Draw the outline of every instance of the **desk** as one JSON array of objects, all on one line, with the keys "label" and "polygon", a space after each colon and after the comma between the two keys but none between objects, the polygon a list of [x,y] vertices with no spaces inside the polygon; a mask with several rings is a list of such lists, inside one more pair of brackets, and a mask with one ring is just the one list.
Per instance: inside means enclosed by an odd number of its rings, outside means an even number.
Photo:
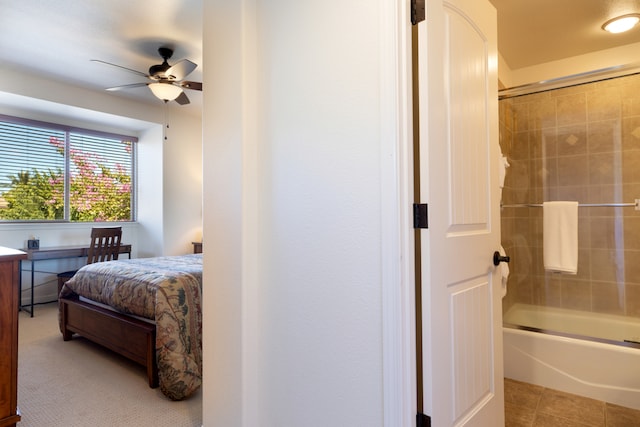
[{"label": "desk", "polygon": [[[31,288],[29,310],[22,306],[21,298],[22,292],[22,274],[20,274],[19,297],[19,305],[20,309],[29,312],[32,318],[34,314],[34,287],[35,265],[36,261],[68,258],[87,257],[89,248],[89,245],[77,245],[75,246],[46,247],[37,249],[22,249],[27,255],[26,260],[31,261]],[[121,244],[119,254],[127,254],[131,259],[131,244]],[[22,272],[22,266],[19,271]]]}]

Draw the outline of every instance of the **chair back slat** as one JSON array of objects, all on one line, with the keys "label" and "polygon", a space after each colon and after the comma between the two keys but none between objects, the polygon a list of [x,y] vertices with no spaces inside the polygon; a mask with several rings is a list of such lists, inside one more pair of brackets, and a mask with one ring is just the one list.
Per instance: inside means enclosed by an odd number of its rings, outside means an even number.
[{"label": "chair back slat", "polygon": [[112,227],[110,228],[92,228],[91,235],[91,243],[88,252],[87,264],[113,260],[117,260],[119,254],[122,231],[121,227]]}]

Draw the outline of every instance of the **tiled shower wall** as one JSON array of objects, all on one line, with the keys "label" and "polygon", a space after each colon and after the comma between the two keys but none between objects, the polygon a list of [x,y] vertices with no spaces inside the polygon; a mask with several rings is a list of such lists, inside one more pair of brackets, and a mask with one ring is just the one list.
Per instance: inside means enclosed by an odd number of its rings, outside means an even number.
[{"label": "tiled shower wall", "polygon": [[[502,204],[540,203],[555,200],[573,200],[583,203],[631,203],[640,198],[640,76],[635,75],[500,100],[500,145],[511,166],[507,170],[502,197]],[[640,317],[640,212],[631,207],[579,207],[579,262],[577,275],[552,274],[544,271],[542,259],[542,208],[538,207],[502,208],[502,243],[511,258],[508,292],[502,304],[505,312],[516,302],[636,317]]]}]

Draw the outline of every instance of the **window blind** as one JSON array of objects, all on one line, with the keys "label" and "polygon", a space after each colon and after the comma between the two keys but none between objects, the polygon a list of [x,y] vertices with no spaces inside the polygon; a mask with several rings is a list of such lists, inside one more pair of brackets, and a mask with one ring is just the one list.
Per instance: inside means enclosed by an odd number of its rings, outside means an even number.
[{"label": "window blind", "polygon": [[136,138],[74,128],[68,128],[58,125],[0,116],[0,220],[128,221],[134,220],[133,206],[134,188],[133,170]]}]

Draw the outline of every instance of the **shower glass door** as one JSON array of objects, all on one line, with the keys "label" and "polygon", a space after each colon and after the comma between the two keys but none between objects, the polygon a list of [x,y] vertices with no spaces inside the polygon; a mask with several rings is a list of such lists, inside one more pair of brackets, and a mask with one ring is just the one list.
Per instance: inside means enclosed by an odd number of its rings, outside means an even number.
[{"label": "shower glass door", "polygon": [[[636,199],[640,199],[640,74],[624,76],[514,96],[503,96],[499,102],[501,151],[508,161],[502,197],[501,224],[502,228],[502,244],[511,258],[508,290],[503,302],[504,324],[513,325],[631,345],[640,341],[640,210],[635,209]],[[548,272],[543,265],[543,201],[578,201],[578,269],[575,275]]]}]

